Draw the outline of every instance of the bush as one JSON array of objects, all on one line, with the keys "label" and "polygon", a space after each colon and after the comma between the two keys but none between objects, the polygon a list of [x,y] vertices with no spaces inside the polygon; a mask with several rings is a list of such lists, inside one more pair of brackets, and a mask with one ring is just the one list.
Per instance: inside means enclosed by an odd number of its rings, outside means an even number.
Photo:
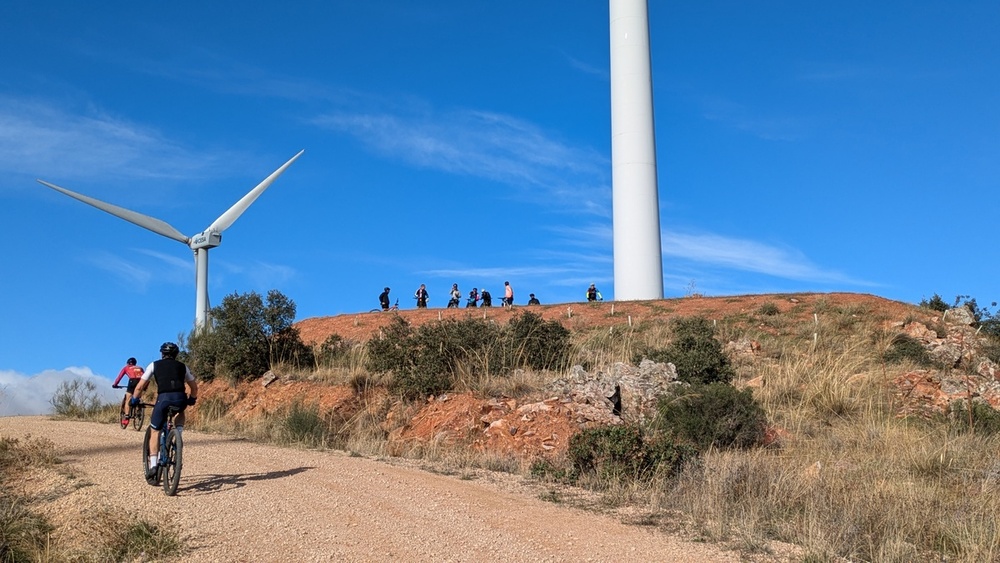
[{"label": "bush", "polygon": [[53,406],[56,415],[74,418],[86,418],[97,414],[104,409],[114,406],[103,402],[98,393],[96,385],[92,380],[74,379],[60,383],[50,401]]},{"label": "bush", "polygon": [[942,312],[946,311],[949,307],[947,303],[937,294],[935,293],[930,300],[922,300],[919,304],[920,307],[927,308],[935,311]]},{"label": "bush", "polygon": [[236,381],[253,379],[261,376],[275,364],[285,363],[300,367],[313,366],[312,350],[303,344],[297,329],[292,326],[296,309],[294,302],[275,289],[267,293],[266,304],[258,293],[227,295],[220,306],[212,309],[212,331],[193,332],[187,343],[188,351],[186,356],[194,372],[207,381],[217,375]]},{"label": "bush", "polygon": [[760,306],[757,312],[761,315],[766,316],[772,316],[776,315],[780,313],[780,309],[775,303],[771,302],[767,302]]},{"label": "bush", "polygon": [[735,371],[723,350],[721,343],[715,339],[715,328],[709,320],[701,317],[675,318],[671,324],[673,339],[666,349],[653,349],[647,348],[639,351],[633,358],[633,362],[639,364],[643,358],[662,363],[672,363],[677,368],[678,380],[693,384],[724,383],[730,383],[735,375]]},{"label": "bush", "polygon": [[906,334],[897,334],[893,339],[888,350],[883,353],[883,360],[888,363],[901,363],[908,360],[913,362],[921,366],[928,366],[933,365],[933,361],[927,349],[916,339]]},{"label": "bush", "polygon": [[516,368],[530,368],[538,370],[561,368],[566,364],[569,352],[569,331],[554,321],[544,322],[540,316],[525,311],[503,327],[482,319],[450,320],[423,325],[415,330],[402,317],[396,317],[384,330],[381,338],[370,340],[367,344],[366,368],[375,373],[392,373],[390,388],[411,398],[441,393],[450,390],[460,369],[473,370],[486,375],[509,376]]},{"label": "bush", "polygon": [[658,433],[684,443],[688,443],[703,451],[711,447],[722,448],[749,448],[763,444],[767,421],[765,411],[754,398],[751,389],[738,390],[726,383],[711,383],[703,385],[692,385],[679,391],[676,395],[662,399],[659,405],[655,428]]},{"label": "bush", "polygon": [[505,335],[514,349],[512,355],[503,362],[504,369],[513,369],[519,367],[528,367],[538,370],[562,368],[567,364],[570,346],[570,331],[556,321],[544,321],[541,316],[530,312],[524,312],[512,319],[506,328]]},{"label": "bush", "polygon": [[697,454],[692,448],[661,439],[646,440],[638,427],[631,425],[620,425],[586,429],[570,438],[568,454],[571,465],[571,477],[578,478],[591,473],[603,481],[615,481],[625,478],[633,480],[646,480],[658,474],[674,475],[687,462],[695,458]]}]

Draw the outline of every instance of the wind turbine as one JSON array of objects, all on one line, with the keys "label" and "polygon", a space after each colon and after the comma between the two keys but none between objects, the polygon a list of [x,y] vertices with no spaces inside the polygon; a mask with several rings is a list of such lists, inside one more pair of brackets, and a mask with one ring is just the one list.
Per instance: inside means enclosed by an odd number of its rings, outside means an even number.
[{"label": "wind turbine", "polygon": [[616,300],[663,299],[663,275],[660,230],[650,50],[647,0],[609,0],[610,28],[611,111],[612,131],[612,159],[614,294]]},{"label": "wind turbine", "polygon": [[203,231],[190,237],[185,236],[175,228],[164,221],[77,193],[39,179],[38,182],[50,188],[146,229],[189,246],[194,252],[196,271],[196,304],[195,327],[196,331],[211,329],[209,322],[208,275],[208,250],[221,244],[223,231],[232,225],[240,216],[304,151],[303,149],[266,178],[221,215]]}]

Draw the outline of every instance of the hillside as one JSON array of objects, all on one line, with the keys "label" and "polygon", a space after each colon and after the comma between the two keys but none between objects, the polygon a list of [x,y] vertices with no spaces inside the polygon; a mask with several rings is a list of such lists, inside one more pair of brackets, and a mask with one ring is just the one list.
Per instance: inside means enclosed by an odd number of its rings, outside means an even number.
[{"label": "hillside", "polygon": [[546,320],[556,320],[571,330],[612,327],[625,327],[642,323],[664,323],[673,317],[700,316],[715,320],[749,318],[765,304],[772,303],[792,322],[808,321],[816,311],[864,310],[875,316],[903,321],[908,315],[921,315],[919,307],[867,294],[845,293],[803,293],[798,294],[760,294],[739,296],[709,297],[697,296],[646,301],[614,302],[610,301],[589,303],[583,302],[533,306],[515,306],[512,310],[499,307],[466,309],[402,309],[395,313],[361,313],[304,319],[296,324],[304,341],[314,344],[321,343],[331,334],[339,334],[342,338],[359,342],[366,341],[397,314],[415,325],[441,319],[489,318],[501,322],[522,310],[539,314]]},{"label": "hillside", "polygon": [[[754,366],[779,352],[772,348],[789,346],[789,339],[807,341],[819,326],[876,320],[889,331],[924,331],[939,320],[940,313],[868,294],[828,293],[675,298],[654,301],[578,303],[513,308],[401,310],[397,313],[363,313],[305,319],[296,325],[307,343],[318,344],[335,334],[359,344],[374,336],[397,315],[414,325],[446,319],[487,318],[501,323],[522,311],[531,311],[548,320],[557,320],[575,333],[602,329],[626,331],[666,325],[674,317],[702,316],[726,326],[729,334],[773,336],[770,346],[744,338],[727,344],[742,367],[737,385],[761,385]],[[575,402],[544,391],[521,398],[483,396],[472,393],[452,393],[433,398],[421,407],[399,403],[379,387],[359,395],[351,387],[279,374],[280,378],[266,386],[257,381],[242,384],[234,390],[226,383],[214,382],[205,386],[204,397],[225,402],[227,415],[243,424],[282,413],[295,403],[303,403],[345,420],[362,416],[374,419],[389,435],[386,452],[399,455],[420,450],[430,444],[459,444],[494,455],[515,456],[527,461],[537,458],[557,459],[565,454],[571,437],[585,427],[615,422]],[[900,396],[899,413],[927,411],[946,407],[954,397],[968,395],[968,385],[943,385],[929,372],[904,370],[887,376],[887,389]],[[1000,405],[1000,390],[986,380],[977,385],[990,402]],[[938,346],[944,343],[928,340],[926,346]]]},{"label": "hillside", "polygon": [[[330,552],[359,560],[389,541],[395,556],[414,560],[479,558],[496,550],[492,529],[502,525],[517,559],[537,548],[553,560],[621,558],[620,548],[576,526],[552,528],[550,520],[570,521],[566,514],[536,510],[537,501],[583,508],[634,526],[618,535],[640,533],[665,560],[796,560],[975,561],[1000,560],[1000,534],[993,524],[1000,502],[995,460],[981,453],[1000,450],[1000,399],[996,345],[977,332],[968,308],[940,312],[867,294],[831,293],[699,297],[623,303],[578,303],[516,308],[403,310],[397,313],[363,313],[302,320],[296,325],[307,342],[318,345],[334,334],[352,345],[345,361],[313,370],[275,370],[264,377],[234,386],[222,380],[205,383],[187,421],[195,451],[221,454],[218,467],[201,460],[184,495],[209,495],[255,508],[241,511],[243,534],[218,551],[207,551],[194,535],[186,540],[200,560],[212,560],[223,552],[245,561],[261,554],[290,553],[311,557]],[[633,352],[646,346],[664,347],[676,336],[670,321],[682,317],[708,318],[736,373],[730,393],[753,397],[767,415],[765,437],[746,449],[708,448],[676,474],[658,473],[652,478],[620,473],[567,475],[575,454],[569,447],[572,436],[593,430],[656,429],[635,423],[646,399],[668,396],[659,385],[674,367],[665,363],[632,364]],[[451,392],[405,401],[387,390],[388,377],[364,371],[365,344],[398,316],[416,326],[448,319],[485,318],[502,324],[526,309],[564,325],[572,332],[572,359],[585,364],[555,373],[514,373],[483,382],[466,368]],[[224,462],[242,457],[243,446],[254,440],[316,449],[304,457],[277,448],[251,456],[267,463],[234,467]],[[358,462],[355,475],[339,479],[358,459],[424,469],[453,480],[439,483]],[[332,519],[351,513],[345,528],[285,518],[301,512],[280,503],[286,497]],[[280,542],[258,541],[256,522],[276,505],[286,507],[263,519],[283,529],[294,526],[296,537]],[[104,468],[108,463],[55,437],[75,462]],[[485,492],[456,485],[455,481],[503,482],[502,489]],[[444,525],[448,529],[427,540],[422,531],[413,545],[406,530]],[[436,515],[474,505],[453,527]],[[677,535],[707,543],[701,554],[670,538]],[[729,411],[717,410],[699,428],[730,418]],[[498,515],[494,495],[516,495]],[[109,432],[131,443],[138,434],[113,427]],[[609,401],[609,389],[621,390],[619,407]],[[333,491],[305,501],[295,494]],[[37,430],[59,431],[35,421],[25,421]],[[478,532],[459,534],[471,524]]]}]

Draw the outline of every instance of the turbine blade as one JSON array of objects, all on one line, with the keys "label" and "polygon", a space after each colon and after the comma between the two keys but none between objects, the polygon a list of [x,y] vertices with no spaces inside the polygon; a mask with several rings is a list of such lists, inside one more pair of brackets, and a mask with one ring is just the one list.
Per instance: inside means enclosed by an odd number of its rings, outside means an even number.
[{"label": "turbine blade", "polygon": [[283,165],[265,179],[231,207],[210,225],[205,232],[214,230],[220,233],[233,224],[241,215],[260,195],[265,190],[270,186],[272,182],[286,170],[305,150],[301,150]]},{"label": "turbine blade", "polygon": [[171,239],[188,244],[189,238],[164,221],[77,193],[53,184],[37,179],[39,183],[73,198],[139,226]]}]

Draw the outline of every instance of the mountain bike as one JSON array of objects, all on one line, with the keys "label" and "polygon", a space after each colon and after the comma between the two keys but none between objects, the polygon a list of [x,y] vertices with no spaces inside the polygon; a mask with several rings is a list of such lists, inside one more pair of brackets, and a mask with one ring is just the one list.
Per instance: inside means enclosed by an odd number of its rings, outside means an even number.
[{"label": "mountain bike", "polygon": [[[153,477],[146,477],[147,483],[154,486],[162,484],[164,492],[167,496],[174,496],[178,486],[182,468],[182,455],[183,447],[181,434],[175,426],[175,417],[184,409],[176,406],[171,406],[167,409],[165,426],[159,433],[159,455],[156,472]],[[149,440],[153,429],[148,426],[143,443],[143,476],[149,475]],[[143,407],[155,405],[142,403]]]},{"label": "mountain bike", "polygon": [[[144,422],[144,417],[145,405],[141,403],[137,406],[131,408],[131,414],[126,415],[126,409],[128,401],[128,394],[126,393],[123,397],[120,409],[120,416],[119,418],[122,429],[126,429],[131,422],[134,430],[140,431]],[[122,386],[112,386],[115,388],[122,388]]]},{"label": "mountain bike", "polygon": [[392,311],[393,312],[398,311],[399,308],[398,303],[398,298],[397,298],[394,304],[388,309],[384,309],[380,308],[372,309],[368,312],[388,312]]}]

